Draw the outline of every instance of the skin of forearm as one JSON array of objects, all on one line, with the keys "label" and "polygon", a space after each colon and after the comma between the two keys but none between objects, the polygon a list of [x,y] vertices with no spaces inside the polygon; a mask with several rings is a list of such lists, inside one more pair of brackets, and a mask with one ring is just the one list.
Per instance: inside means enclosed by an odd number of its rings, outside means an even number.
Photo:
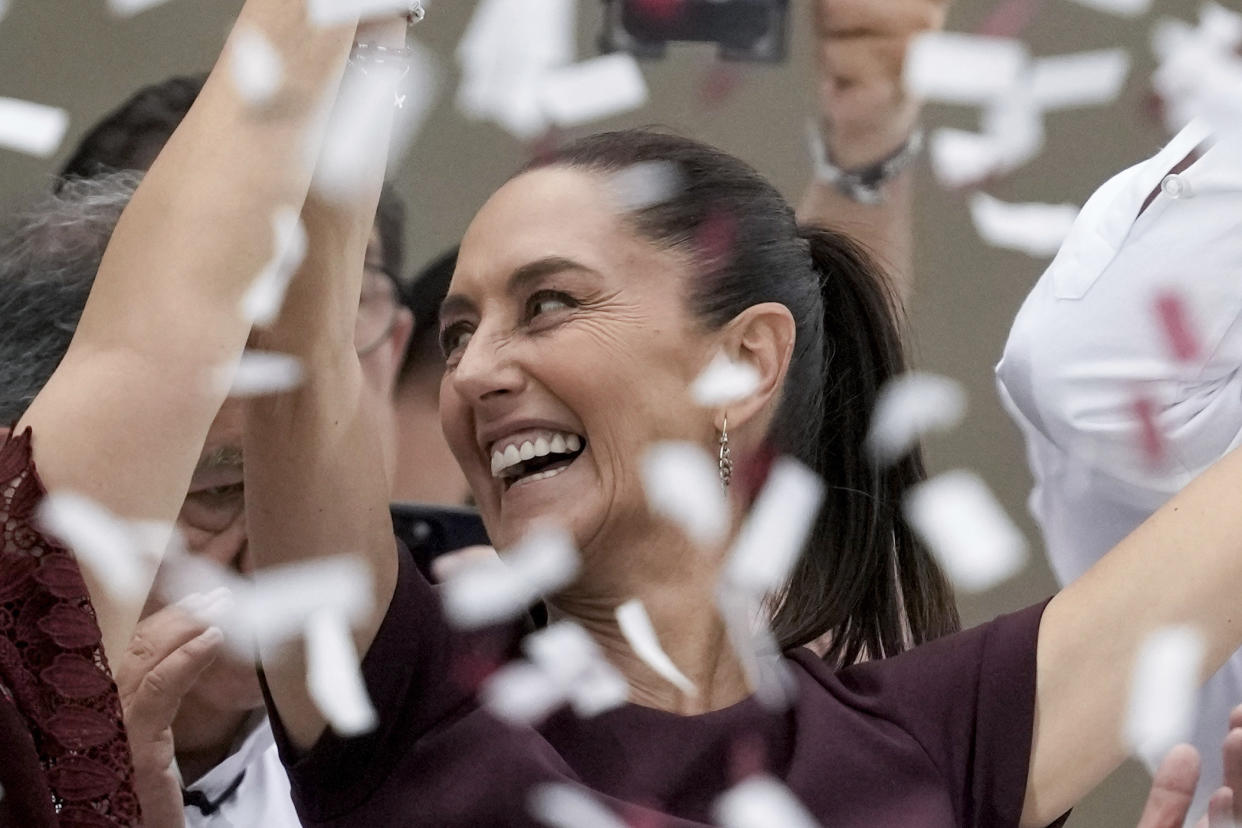
[{"label": "skin of forearm", "polygon": [[1242,574],[1242,511],[1226,504],[1230,493],[1242,490],[1242,451],[1234,451],[1191,483],[1078,580],[1055,597],[1045,611],[1038,640],[1036,721],[1022,825],[1045,825],[1073,805],[1125,759],[1128,749],[1121,734],[1137,652],[1150,634],[1169,625],[1189,625],[1202,635],[1206,652],[1200,679],[1205,682],[1242,643],[1242,622],[1234,620]]}]

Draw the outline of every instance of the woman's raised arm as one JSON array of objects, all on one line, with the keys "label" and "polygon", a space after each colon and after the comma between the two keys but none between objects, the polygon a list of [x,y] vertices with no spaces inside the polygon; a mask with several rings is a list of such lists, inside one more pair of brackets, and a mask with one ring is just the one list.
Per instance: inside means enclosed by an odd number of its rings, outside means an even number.
[{"label": "woman's raised arm", "polygon": [[[302,208],[312,173],[304,149],[322,127],[321,102],[338,84],[354,34],[354,27],[316,28],[307,20],[305,0],[247,0],[235,28],[261,32],[285,61],[284,84],[274,101],[260,113],[248,107],[229,77],[230,45],[211,74],[198,100],[150,170],[117,226],[70,347],[62,363],[19,422],[18,429],[33,428],[35,459],[48,490],[71,490],[90,497],[123,517],[172,523],[179,509],[208,429],[227,393],[217,380],[218,370],[239,356],[251,327],[240,311],[242,297],[274,252],[273,214],[281,207]],[[85,573],[109,654],[119,654],[131,634],[140,606],[114,606],[89,570]]]}]

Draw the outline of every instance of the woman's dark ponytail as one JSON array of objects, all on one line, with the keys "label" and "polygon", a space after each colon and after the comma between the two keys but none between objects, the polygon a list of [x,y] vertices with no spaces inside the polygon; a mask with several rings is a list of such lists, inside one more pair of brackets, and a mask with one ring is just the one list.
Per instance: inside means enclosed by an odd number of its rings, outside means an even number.
[{"label": "woman's dark ponytail", "polygon": [[880,468],[863,445],[880,388],[890,379],[906,370],[895,296],[887,277],[861,246],[843,234],[826,228],[804,227],[798,233],[808,244],[813,267],[819,278],[823,307],[822,419],[816,449],[804,457],[827,482],[825,503],[810,545],[774,615],[774,631],[783,645],[792,646],[820,638],[826,645],[824,659],[844,665],[865,658],[885,657],[957,629],[960,624],[951,589],[939,567],[901,518],[901,500],[908,487],[926,478],[919,450],[894,465]]}]

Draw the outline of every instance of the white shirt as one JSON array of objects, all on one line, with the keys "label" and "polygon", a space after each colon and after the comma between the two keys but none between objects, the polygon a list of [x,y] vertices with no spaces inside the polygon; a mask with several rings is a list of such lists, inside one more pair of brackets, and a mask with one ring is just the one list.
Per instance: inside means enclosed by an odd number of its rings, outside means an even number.
[{"label": "white shirt", "polygon": [[244,776],[234,792],[226,798],[212,814],[206,815],[197,807],[188,804],[185,809],[185,825],[189,828],[300,828],[301,824],[292,803],[288,778],[278,755],[269,721],[265,716],[260,724],[246,737],[235,752],[185,790],[202,792],[211,803],[217,802],[244,771]]},{"label": "white shirt", "polygon": [[[1175,167],[1210,136],[1204,124],[1190,124],[1161,153],[1107,181],[1086,204],[1066,242],[1019,312],[997,371],[1001,398],[1024,432],[1035,485],[1028,504],[1043,533],[1052,568],[1063,585],[1079,576],[1199,473],[1242,441],[1242,148],[1237,140],[1218,142],[1164,188],[1140,216],[1143,203]],[[1203,813],[1209,793],[1222,784],[1220,751],[1231,708],[1242,702],[1242,655],[1236,653],[1203,690],[1193,742],[1201,753],[1203,767],[1193,813]],[[1161,294],[1179,296],[1199,353],[1189,361],[1176,359],[1156,304]],[[1137,398],[1147,399],[1164,458],[1158,464],[1144,447],[1142,421],[1135,406]]]}]

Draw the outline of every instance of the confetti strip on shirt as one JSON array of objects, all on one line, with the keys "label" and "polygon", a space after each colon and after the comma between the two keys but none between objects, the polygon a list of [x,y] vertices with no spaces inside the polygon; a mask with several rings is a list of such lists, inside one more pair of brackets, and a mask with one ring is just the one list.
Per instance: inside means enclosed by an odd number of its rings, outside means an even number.
[{"label": "confetti strip on shirt", "polygon": [[1116,100],[1124,87],[1131,65],[1129,53],[1123,49],[1105,49],[1094,51],[1045,57],[1035,60],[1032,66],[1031,86],[1035,105],[1044,111],[1106,105]]},{"label": "confetti strip on shirt", "polygon": [[713,806],[713,820],[723,828],[771,828],[776,825],[782,828],[818,828],[818,823],[808,810],[784,784],[770,776],[762,775],[748,778],[726,791]]},{"label": "confetti strip on shirt", "polygon": [[255,27],[242,25],[234,29],[228,45],[228,61],[229,75],[240,96],[249,106],[260,108],[270,103],[283,84],[283,62],[279,54],[262,32]]},{"label": "confetti strip on shirt", "polygon": [[688,442],[669,441],[652,444],[642,457],[642,479],[648,502],[653,512],[674,522],[697,544],[708,546],[720,543],[729,529],[729,506],[721,484],[717,460],[699,446]]},{"label": "confetti strip on shirt", "polygon": [[992,246],[1019,251],[1034,257],[1053,257],[1068,235],[1080,209],[1070,204],[1006,203],[984,193],[976,193],[970,200],[970,212],[976,229],[982,239]]},{"label": "confetti strip on shirt", "polygon": [[55,153],[62,143],[69,124],[69,117],[66,110],[22,100],[0,97],[0,147],[39,157],[48,157]]},{"label": "confetti strip on shirt", "polygon": [[906,56],[904,70],[904,86],[912,96],[926,100],[955,104],[985,105],[1006,95],[1017,86],[1029,63],[1027,48],[1019,40],[949,32],[938,32],[918,36],[912,42]]},{"label": "confetti strip on shirt", "polygon": [[244,318],[261,327],[269,326],[275,322],[283,304],[288,285],[305,259],[308,243],[306,232],[298,211],[288,207],[281,207],[273,216],[274,253],[272,258],[242,297],[242,313]]},{"label": "confetti strip on shirt", "polygon": [[299,386],[303,379],[304,372],[302,364],[296,357],[286,354],[248,349],[242,355],[236,365],[223,367],[218,374],[218,381],[228,388],[228,397],[239,398],[260,396],[288,391]]},{"label": "confetti strip on shirt", "polygon": [[1155,298],[1153,305],[1172,357],[1177,361],[1188,362],[1196,359],[1202,352],[1184,299],[1178,292],[1169,290],[1159,293]]},{"label": "confetti strip on shirt", "polygon": [[1202,636],[1189,627],[1166,627],[1151,634],[1142,644],[1134,666],[1125,721],[1125,741],[1136,755],[1151,763],[1156,762],[1175,744],[1190,737],[1194,726],[1200,676],[1206,649]]},{"label": "confetti strip on shirt", "polygon": [[748,362],[735,362],[722,352],[718,352],[701,374],[695,379],[691,386],[691,392],[694,399],[699,405],[709,408],[722,407],[746,398],[756,390],[760,382],[759,371]]},{"label": "confetti strip on shirt", "polygon": [[640,599],[632,599],[617,607],[616,616],[621,633],[639,658],[660,676],[674,685],[685,694],[691,696],[697,695],[697,689],[691,680],[680,671],[660,644],[658,636],[644,605]]},{"label": "confetti strip on shirt", "polygon": [[348,620],[342,613],[329,609],[319,609],[310,616],[306,628],[307,687],[311,698],[335,733],[344,737],[355,736],[374,730],[378,717],[366,691],[365,683],[360,671],[360,663]]},{"label": "confetti strip on shirt", "polygon": [[540,105],[551,122],[561,127],[573,127],[632,111],[646,105],[649,96],[646,83],[636,59],[628,53],[618,52],[549,71],[540,81],[539,94]]},{"label": "confetti strip on shirt", "polygon": [[1028,553],[1028,543],[978,474],[956,469],[909,488],[903,504],[904,518],[935,556],[954,585],[967,592],[980,592],[991,588],[1018,573],[1025,565]]},{"label": "confetti strip on shirt", "polygon": [[866,443],[869,450],[883,465],[891,464],[908,454],[924,436],[930,433],[948,431],[960,424],[966,411],[966,393],[961,383],[949,378],[924,372],[910,372],[892,379],[881,389],[872,418]]},{"label": "confetti strip on shirt", "polygon": [[533,787],[528,794],[528,809],[535,819],[552,828],[628,828],[627,823],[608,809],[593,796],[584,789],[564,783],[543,783]]}]

